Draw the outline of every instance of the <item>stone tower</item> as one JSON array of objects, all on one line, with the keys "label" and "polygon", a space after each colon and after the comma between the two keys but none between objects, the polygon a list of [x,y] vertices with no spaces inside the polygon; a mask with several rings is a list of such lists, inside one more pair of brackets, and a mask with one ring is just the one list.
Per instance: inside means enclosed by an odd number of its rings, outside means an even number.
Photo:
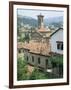
[{"label": "stone tower", "polygon": [[39,16],[38,14],[38,29],[42,29],[41,28],[43,29],[44,28],[44,24],[43,19],[44,16],[40,14]]}]

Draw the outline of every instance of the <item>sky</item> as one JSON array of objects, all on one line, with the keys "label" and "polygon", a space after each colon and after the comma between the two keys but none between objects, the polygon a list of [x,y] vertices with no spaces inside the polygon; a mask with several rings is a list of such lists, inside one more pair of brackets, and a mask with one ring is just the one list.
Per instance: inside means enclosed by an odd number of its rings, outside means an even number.
[{"label": "sky", "polygon": [[20,15],[25,16],[29,16],[33,18],[37,19],[37,15],[41,14],[42,16],[43,14],[44,18],[56,17],[63,16],[64,12],[63,14],[63,11],[59,11],[51,10],[43,10],[45,11],[41,10],[37,10],[36,9],[34,10],[33,10],[29,9],[31,10],[27,9],[17,9],[17,14]]}]

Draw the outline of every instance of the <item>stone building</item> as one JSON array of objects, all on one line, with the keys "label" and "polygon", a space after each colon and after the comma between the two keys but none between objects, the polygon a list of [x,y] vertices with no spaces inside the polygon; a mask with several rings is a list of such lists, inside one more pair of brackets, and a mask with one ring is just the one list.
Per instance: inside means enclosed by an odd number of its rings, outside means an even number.
[{"label": "stone building", "polygon": [[[53,43],[57,42],[56,43],[60,42],[64,42],[63,41],[62,36],[63,38],[62,33],[63,35],[63,30],[61,29],[56,30],[55,32],[51,32],[51,30],[46,30],[44,26],[44,22],[43,17],[45,16],[41,15],[38,15],[38,30],[35,31],[31,33],[31,38],[29,42],[23,42],[25,43],[21,44],[22,46],[21,47],[23,48],[20,48],[20,45],[18,45],[18,50],[20,53],[20,50],[23,51],[25,60],[27,61],[27,63],[35,67],[37,67],[44,70],[44,71],[48,71],[50,69],[50,70],[49,72],[53,71],[51,69],[52,69],[52,64],[50,60],[50,56],[51,56],[50,52],[56,52],[60,54],[61,52],[61,54],[64,52],[60,51],[55,51],[55,48],[58,46]],[[61,35],[60,40],[58,39],[59,35]],[[61,39],[62,41],[60,41]]]},{"label": "stone building", "polygon": [[35,66],[39,68],[41,68],[45,70],[48,68],[51,68],[51,63],[49,59],[50,55],[49,56],[50,49],[49,36],[47,36],[47,33],[50,33],[51,35],[51,31],[46,30],[44,26],[43,17],[45,16],[41,15],[38,15],[38,30],[35,31],[31,33],[31,40],[30,40],[28,44],[28,42],[24,42],[24,44],[21,44],[21,47],[23,48],[19,48],[20,45],[18,45],[18,51],[20,52],[25,51],[23,52],[24,54],[25,61],[26,59],[28,64],[29,63],[31,65]]}]

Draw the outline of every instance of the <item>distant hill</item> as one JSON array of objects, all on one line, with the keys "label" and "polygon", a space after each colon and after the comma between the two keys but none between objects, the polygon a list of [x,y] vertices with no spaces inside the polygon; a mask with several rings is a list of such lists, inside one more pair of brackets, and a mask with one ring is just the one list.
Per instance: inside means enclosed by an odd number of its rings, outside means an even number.
[{"label": "distant hill", "polygon": [[[28,25],[33,27],[37,27],[38,25],[38,21],[36,19],[31,17],[18,15],[17,20],[18,27],[25,25]],[[63,16],[59,16],[61,17],[56,17],[48,18],[44,18],[44,22],[45,26],[49,25],[49,24],[57,26],[59,26],[63,24]]]},{"label": "distant hill", "polygon": [[57,17],[45,18],[44,21],[45,25],[55,23],[63,23],[63,16],[59,16],[61,17]]},{"label": "distant hill", "polygon": [[27,25],[28,24],[30,26],[37,27],[38,23],[37,20],[31,17],[23,16],[18,16],[17,19],[17,24],[20,25]]}]

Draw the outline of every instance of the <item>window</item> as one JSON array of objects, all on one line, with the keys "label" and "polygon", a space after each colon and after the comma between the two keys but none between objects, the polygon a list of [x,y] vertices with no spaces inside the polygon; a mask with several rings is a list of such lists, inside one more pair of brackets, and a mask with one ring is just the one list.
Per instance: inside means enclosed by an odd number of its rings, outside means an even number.
[{"label": "window", "polygon": [[24,49],[23,52],[24,54]]},{"label": "window", "polygon": [[48,59],[46,59],[46,64],[48,64]]},{"label": "window", "polygon": [[19,50],[18,50],[20,54],[21,52],[20,48]]},{"label": "window", "polygon": [[63,43],[61,46],[61,50],[63,50]]},{"label": "window", "polygon": [[34,56],[32,56],[32,62],[34,62]]},{"label": "window", "polygon": [[57,49],[60,49],[60,45],[61,44],[57,43]]},{"label": "window", "polygon": [[28,55],[27,57],[27,62],[28,60]]},{"label": "window", "polygon": [[59,50],[63,50],[63,42],[57,41],[57,49]]},{"label": "window", "polygon": [[46,59],[46,69],[48,66],[48,59]]},{"label": "window", "polygon": [[38,58],[38,64],[40,64],[40,58]]}]

